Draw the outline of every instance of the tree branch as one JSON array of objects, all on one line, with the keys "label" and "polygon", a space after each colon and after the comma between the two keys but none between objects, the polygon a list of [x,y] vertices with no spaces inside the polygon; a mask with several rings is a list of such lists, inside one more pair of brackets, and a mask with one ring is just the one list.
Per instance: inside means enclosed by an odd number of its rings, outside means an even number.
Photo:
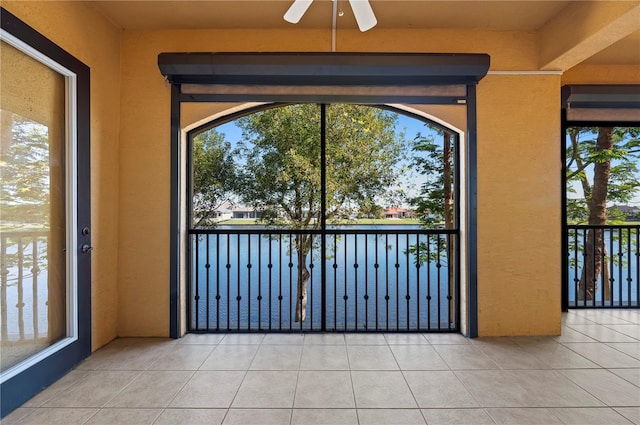
[{"label": "tree branch", "polygon": [[587,167],[593,163],[594,162],[589,161],[589,162],[582,164],[582,166],[577,169],[569,175],[567,176],[567,180],[570,180],[582,171]]},{"label": "tree branch", "polygon": [[[578,132],[574,131],[570,133],[570,137],[574,153],[574,157],[579,170],[582,170],[590,164],[583,164],[582,159],[579,154],[578,145]],[[589,204],[591,197],[591,186],[585,174],[583,174],[580,178],[585,198]]]}]

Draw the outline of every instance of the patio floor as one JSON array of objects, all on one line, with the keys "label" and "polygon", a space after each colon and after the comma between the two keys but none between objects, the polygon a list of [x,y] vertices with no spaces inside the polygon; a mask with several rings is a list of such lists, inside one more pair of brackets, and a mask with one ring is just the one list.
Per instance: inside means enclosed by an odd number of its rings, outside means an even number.
[{"label": "patio floor", "polygon": [[375,423],[432,424],[640,424],[640,310],[574,310],[563,315],[563,334],[559,337],[513,337],[468,339],[455,334],[222,334],[188,335],[180,340],[132,338],[117,339],[95,353],[74,370],[1,421],[2,425],[21,424],[371,424]]}]

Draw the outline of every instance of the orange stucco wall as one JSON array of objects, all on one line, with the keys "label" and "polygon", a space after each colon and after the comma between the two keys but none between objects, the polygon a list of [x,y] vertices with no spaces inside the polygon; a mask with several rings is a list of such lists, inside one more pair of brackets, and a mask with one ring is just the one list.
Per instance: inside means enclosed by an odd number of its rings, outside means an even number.
[{"label": "orange stucco wall", "polygon": [[[119,281],[119,335],[168,335],[169,329],[169,273],[170,131],[169,127],[170,107],[170,87],[165,82],[157,67],[157,55],[162,52],[228,50],[251,51],[288,50],[294,51],[319,50],[331,40],[328,31],[311,30],[293,38],[289,31],[127,31],[123,33],[122,56],[123,72],[122,77],[121,160],[120,219]],[[193,116],[198,120],[203,114]]]},{"label": "orange stucco wall", "polygon": [[562,77],[562,84],[638,84],[640,81],[640,67],[633,65],[628,65],[608,66],[593,64],[587,64],[583,65],[579,65],[567,71]]},{"label": "orange stucco wall", "polygon": [[[330,51],[332,33],[328,30],[189,30],[137,31],[117,30],[86,5],[75,3],[2,2],[4,6],[89,65],[92,70],[92,172],[94,239],[93,276],[94,348],[117,336],[168,336],[169,327],[170,88],[158,71],[157,56],[160,52],[201,51]],[[498,73],[487,76],[478,86],[478,261],[479,329],[481,335],[558,334],[560,330],[560,84],[586,82],[591,71],[578,69],[563,76],[557,73],[507,75]],[[539,41],[535,32],[502,32],[445,30],[403,30],[381,29],[368,32],[338,31],[337,51],[432,52],[489,53],[492,60],[492,71],[536,70],[539,64]],[[207,115],[207,108],[192,108],[184,126]],[[629,71],[628,82],[639,82],[637,72]],[[603,71],[600,83],[612,82]]]},{"label": "orange stucco wall", "polygon": [[478,87],[478,274],[479,334],[483,336],[494,335],[531,335],[560,333],[560,285],[561,201],[560,112],[559,75],[538,76],[487,76]]},{"label": "orange stucco wall", "polygon": [[[559,101],[560,76],[553,75],[495,75],[482,81],[478,89],[479,170],[478,215],[479,227],[479,272],[480,331],[481,335],[558,334],[560,329],[560,212]],[[326,51],[331,47],[328,31],[262,31],[175,30],[171,31],[124,31],[122,49],[122,108],[121,143],[119,334],[124,335],[168,335],[169,209],[169,88],[157,69],[157,53],[184,51]],[[337,40],[338,49],[346,51],[380,51],[467,52],[488,52],[492,57],[492,70],[532,69],[537,61],[535,39],[532,33],[508,33],[435,31],[382,30],[370,33],[344,32]],[[183,107],[194,121],[207,115],[206,107]],[[530,191],[532,186],[539,189],[534,197]],[[546,264],[541,273],[535,264]],[[528,237],[513,236],[521,231]],[[157,190],[164,184],[167,190]]]},{"label": "orange stucco wall", "polygon": [[118,307],[117,297],[118,287],[118,218],[119,214],[118,195],[120,182],[119,171],[120,69],[120,31],[90,8],[77,3],[6,1],[2,0],[2,6],[66,50],[91,68],[91,121],[92,241],[94,248],[92,257],[92,344],[95,350],[117,336]]}]

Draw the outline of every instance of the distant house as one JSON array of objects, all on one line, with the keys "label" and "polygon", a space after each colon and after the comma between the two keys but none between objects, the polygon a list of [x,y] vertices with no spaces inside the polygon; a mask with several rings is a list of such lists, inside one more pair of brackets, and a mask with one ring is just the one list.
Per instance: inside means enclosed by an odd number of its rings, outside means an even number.
[{"label": "distant house", "polygon": [[218,222],[227,220],[231,219],[233,215],[231,210],[224,208],[220,208],[215,211],[216,215],[214,221]]},{"label": "distant house", "polygon": [[635,221],[640,219],[640,207],[629,206],[625,205],[615,205],[606,209],[608,212],[617,211],[625,215],[627,220]]},{"label": "distant house", "polygon": [[232,218],[231,204],[225,203],[211,211],[207,206],[200,205],[194,206],[193,213],[193,222],[198,224],[196,226],[209,226],[222,221],[228,220]]},{"label": "distant house", "polygon": [[390,207],[385,210],[384,214],[385,218],[390,219],[410,218],[414,216],[413,212],[409,210],[403,208],[397,207]]},{"label": "distant house", "polygon": [[232,219],[259,219],[262,215],[262,211],[251,207],[246,207],[240,206],[232,209]]}]

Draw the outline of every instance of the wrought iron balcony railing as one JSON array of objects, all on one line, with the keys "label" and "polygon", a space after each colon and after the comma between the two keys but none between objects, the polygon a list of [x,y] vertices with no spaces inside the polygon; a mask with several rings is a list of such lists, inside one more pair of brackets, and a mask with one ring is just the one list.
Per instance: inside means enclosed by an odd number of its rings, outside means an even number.
[{"label": "wrought iron balcony railing", "polygon": [[639,307],[640,291],[640,225],[611,225],[601,226],[579,225],[568,225],[566,234],[567,258],[565,266],[565,299],[569,308],[604,308]]},{"label": "wrought iron balcony railing", "polygon": [[35,340],[47,335],[47,300],[48,296],[47,279],[47,257],[48,231],[2,231],[0,237],[0,341],[14,341]]},{"label": "wrought iron balcony railing", "polygon": [[[457,262],[458,234],[456,230],[428,230],[398,226],[380,226],[374,230],[355,227],[325,230],[222,229],[190,231],[191,251],[191,273],[188,298],[191,331],[319,331],[328,330],[351,331],[458,331],[459,278]],[[305,302],[305,320],[300,320],[300,303]],[[306,297],[300,298],[304,291],[306,287]]]}]

